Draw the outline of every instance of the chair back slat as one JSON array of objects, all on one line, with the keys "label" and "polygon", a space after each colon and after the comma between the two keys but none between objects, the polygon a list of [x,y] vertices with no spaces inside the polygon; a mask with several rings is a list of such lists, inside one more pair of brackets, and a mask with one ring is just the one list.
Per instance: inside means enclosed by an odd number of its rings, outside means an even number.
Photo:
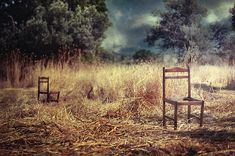
[{"label": "chair back slat", "polygon": [[[49,83],[49,77],[38,77],[38,101],[40,97],[40,94],[46,94],[47,98],[47,102],[51,101],[54,102],[59,102],[59,98],[60,94],[59,90],[58,92],[50,92]],[[41,84],[45,84],[46,82],[46,90],[44,91],[41,90]],[[54,99],[53,100],[52,95],[56,95],[56,98]]]},{"label": "chair back slat", "polygon": [[48,83],[50,81],[38,81],[41,83]]},{"label": "chair back slat", "polygon": [[188,69],[186,68],[176,67],[172,67],[174,68],[169,68],[165,69],[165,72],[188,72]]},{"label": "chair back slat", "polygon": [[44,80],[49,80],[49,77],[39,77],[40,80],[46,79]]},{"label": "chair back slat", "polygon": [[38,80],[40,83],[48,83],[49,81],[49,77],[39,77]]},{"label": "chair back slat", "polygon": [[188,79],[188,76],[165,76],[165,79]]},{"label": "chair back slat", "polygon": [[[171,68],[167,68],[163,67],[163,97],[164,99],[166,95],[165,94],[166,84],[165,84],[167,79],[187,79],[188,83],[188,97],[191,97],[191,86],[190,82],[191,84],[190,79],[190,70],[189,66],[188,68],[175,67]],[[184,75],[180,76],[168,76],[167,73],[183,73],[181,72],[185,73]],[[187,76],[186,74],[187,72]]]},{"label": "chair back slat", "polygon": [[[38,77],[38,101],[40,97],[40,94],[46,94],[47,95],[47,99],[49,99],[49,77]],[[46,91],[41,91],[41,84],[44,84],[42,83],[46,83]]]}]

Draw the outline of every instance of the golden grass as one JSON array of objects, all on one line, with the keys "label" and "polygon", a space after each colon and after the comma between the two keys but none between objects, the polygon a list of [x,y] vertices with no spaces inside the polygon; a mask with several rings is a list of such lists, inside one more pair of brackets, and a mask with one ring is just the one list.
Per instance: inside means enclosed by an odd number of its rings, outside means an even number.
[{"label": "golden grass", "polygon": [[[9,80],[15,79],[11,77],[5,82],[5,87],[11,87],[15,85],[26,90],[30,86],[34,92],[36,92],[38,76],[50,76],[50,89],[59,91],[61,92],[60,105],[65,103],[74,114],[88,114],[85,112],[89,110],[95,114],[99,114],[99,116],[109,115],[120,116],[124,116],[123,111],[131,110],[130,115],[146,115],[150,114],[160,116],[161,112],[162,88],[162,65],[156,64],[125,65],[115,64],[85,65],[80,65],[76,68],[72,68],[67,65],[61,66],[50,63],[47,68],[40,65],[43,63],[39,63],[34,66],[28,67],[28,73],[20,73],[21,70],[16,68],[15,77],[16,81],[10,81],[14,84],[11,84]],[[234,87],[235,75],[235,67],[223,66],[214,66],[208,65],[204,66],[191,66],[192,88],[192,96],[202,99],[206,99],[207,92],[212,92],[219,89],[227,89]],[[187,85],[186,81],[170,80],[167,83],[167,95],[172,96],[185,96],[187,91]],[[36,94],[29,97],[27,95],[23,94],[17,99],[21,104],[29,100],[28,103],[38,103],[37,101],[29,101],[35,98]],[[19,80],[20,75],[24,75],[25,79]]]},{"label": "golden grass", "polygon": [[[36,98],[37,80],[38,76],[46,76],[50,77],[50,89],[59,91],[61,92],[60,105],[66,104],[67,106],[65,111],[70,111],[77,116],[80,114],[90,114],[86,111],[91,111],[91,117],[95,114],[99,116],[131,116],[150,115],[161,116],[162,84],[162,65],[156,64],[123,65],[117,64],[84,65],[80,65],[76,68],[72,68],[67,65],[61,66],[50,63],[47,68],[42,67],[40,62],[37,65],[29,67],[28,72],[30,73],[20,73],[20,69],[14,69],[18,72],[12,72],[17,74],[16,79],[22,75],[26,78],[22,80],[14,80],[18,83],[18,87],[24,87],[27,92],[29,85],[34,93],[34,95],[29,96],[23,92],[23,93],[16,98],[19,102],[17,103],[37,103]],[[215,66],[208,65],[204,66],[191,66],[192,90],[192,95],[197,98],[206,99],[207,92],[212,92],[219,89],[227,89],[234,87],[235,75],[235,67],[229,66]],[[169,80],[167,83],[167,96],[185,96],[187,91],[187,84],[185,80]],[[11,87],[8,79],[4,87]],[[10,77],[9,79],[14,79]]]},{"label": "golden grass", "polygon": [[[230,138],[234,133],[233,126],[234,105],[235,99],[234,95],[235,67],[223,66],[214,66],[208,65],[191,67],[192,75],[192,96],[206,100],[205,117],[205,129],[198,129],[198,125],[195,121],[191,124],[187,124],[185,119],[179,120],[179,131],[172,131],[170,125],[167,130],[161,128],[162,104],[161,105],[162,92],[162,65],[156,64],[123,65],[117,64],[81,65],[72,68],[67,65],[63,67],[51,64],[46,68],[42,67],[41,64],[29,67],[24,79],[18,79],[22,75],[21,70],[16,68],[17,72],[12,72],[18,75],[13,78],[18,80],[13,81],[9,79],[5,82],[1,82],[1,86],[7,88],[0,90],[0,103],[1,109],[0,113],[1,129],[0,149],[5,153],[9,154],[9,148],[13,151],[11,154],[34,154],[38,152],[42,154],[61,154],[65,155],[82,154],[122,154],[126,155],[131,154],[149,155],[158,153],[159,155],[182,154],[204,154],[212,152],[231,153],[234,146],[234,139]],[[55,103],[45,103],[37,101],[37,76],[50,76],[50,89],[61,91],[61,96],[59,104]],[[168,82],[167,89],[167,95],[183,95],[187,92],[186,83],[174,80]],[[180,116],[184,115],[182,108]],[[19,89],[12,88],[16,85]],[[213,144],[214,138],[217,145]]]}]

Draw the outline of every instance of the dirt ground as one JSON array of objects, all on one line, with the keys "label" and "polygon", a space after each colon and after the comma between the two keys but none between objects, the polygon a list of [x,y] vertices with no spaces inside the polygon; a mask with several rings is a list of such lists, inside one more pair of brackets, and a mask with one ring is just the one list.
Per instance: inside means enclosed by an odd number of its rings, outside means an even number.
[{"label": "dirt ground", "polygon": [[[131,118],[113,117],[99,117],[91,119],[81,118],[75,118],[70,122],[59,122],[59,120],[46,120],[39,118],[40,110],[33,106],[36,101],[36,91],[33,89],[29,90],[23,89],[2,89],[0,93],[0,155],[219,155],[235,155],[235,90],[223,90],[209,91],[205,92],[205,117],[203,127],[199,128],[197,121],[188,124],[186,120],[187,115],[185,111],[181,110],[178,130],[173,130],[172,123],[168,122],[166,130],[162,126],[161,114],[158,116],[140,116]],[[42,107],[46,107],[48,110],[53,109],[57,109],[58,104],[51,104],[39,103]],[[66,104],[60,103],[61,108]]]}]

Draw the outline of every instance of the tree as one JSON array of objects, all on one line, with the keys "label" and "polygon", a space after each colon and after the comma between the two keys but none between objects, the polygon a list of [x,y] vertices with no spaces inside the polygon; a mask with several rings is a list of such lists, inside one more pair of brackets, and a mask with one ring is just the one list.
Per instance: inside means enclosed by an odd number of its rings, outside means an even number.
[{"label": "tree", "polygon": [[101,13],[105,13],[106,11],[106,14],[108,10],[106,4],[105,5],[105,0],[64,0],[64,2],[68,3],[70,9],[71,7],[72,11],[75,11],[78,5],[79,6],[83,9],[86,7],[91,6],[95,6],[97,11]]},{"label": "tree", "polygon": [[36,6],[36,5],[35,1],[21,0],[22,1],[8,0],[3,0],[1,1],[0,2],[0,57],[2,58],[6,56],[7,52],[11,51],[17,48],[18,46],[18,38],[17,36],[21,30],[25,23],[33,13],[33,11]]},{"label": "tree", "polygon": [[213,51],[213,46],[214,46],[211,41],[211,33],[207,27],[202,27],[197,23],[193,23],[189,26],[185,26],[185,25],[180,27],[181,31],[185,34],[184,38],[188,41],[188,46],[182,57],[182,61],[186,64],[195,63],[204,63],[204,57],[207,57],[207,54],[211,53],[212,49]]},{"label": "tree", "polygon": [[131,57],[133,58],[135,62],[149,62],[155,60],[157,57],[157,55],[148,50],[142,49],[140,50],[139,50]]},{"label": "tree", "polygon": [[0,26],[2,26],[7,22],[8,22],[10,17],[11,18],[12,22],[13,20],[16,27],[19,28],[25,25],[26,21],[33,15],[34,10],[37,6],[38,1],[36,0],[32,1],[26,0],[1,0],[0,5]]},{"label": "tree", "polygon": [[[215,44],[216,52],[213,54],[227,61],[230,65],[234,64],[235,56],[234,50],[235,48],[235,28],[235,5],[230,11],[231,15],[232,15],[231,19],[229,19],[224,20],[216,23],[213,23],[210,27],[210,28],[212,32],[212,40]],[[232,21],[230,22],[229,20],[230,20]]]},{"label": "tree", "polygon": [[32,54],[37,57],[44,57],[46,56],[51,57],[57,54],[59,48],[66,46],[70,46],[72,43],[72,38],[70,33],[69,35],[69,27],[73,14],[71,11],[69,11],[67,3],[60,1],[55,1],[47,7],[42,6],[38,6],[35,10],[35,15],[26,22],[26,26],[22,30],[19,36],[19,47],[21,51],[27,54]]},{"label": "tree", "polygon": [[[26,0],[1,0],[0,3],[0,24],[5,23],[5,20],[8,19],[8,16],[14,17],[13,18],[16,23],[17,27],[20,26],[24,26],[27,20],[33,16],[35,10],[38,6],[42,6],[46,8],[53,3],[57,1],[58,0],[32,0],[34,1]],[[79,6],[83,9],[86,7],[91,6],[95,6],[97,11],[101,13],[103,13],[107,15],[107,7],[105,3],[105,0],[61,0],[65,3],[68,4],[68,8],[72,10],[74,12],[78,5]]]},{"label": "tree", "polygon": [[105,30],[109,27],[110,23],[109,23],[106,15],[98,12],[94,6],[89,6],[91,7],[86,7],[83,9],[80,8],[82,7],[78,7],[75,11],[74,17],[72,21],[71,22],[71,31],[74,41],[74,45],[75,45],[82,49],[90,50],[95,48],[99,46],[104,38],[104,34]]},{"label": "tree", "polygon": [[232,22],[232,26],[235,31],[235,4],[234,7],[230,9],[230,13],[232,16],[232,20],[231,18]]},{"label": "tree", "polygon": [[212,33],[211,40],[215,42],[216,43],[216,47],[217,49],[221,49],[223,46],[224,42],[226,39],[226,38],[231,32],[232,31],[231,26],[228,21],[220,22],[222,21],[218,22],[217,22],[210,25],[209,29],[210,29]]},{"label": "tree", "polygon": [[165,12],[158,14],[153,14],[156,16],[160,16],[161,18],[159,22],[156,26],[152,28],[150,34],[147,35],[146,41],[150,46],[154,46],[156,45],[163,49],[167,49],[171,48],[175,50],[177,53],[178,57],[178,61],[182,62],[183,57],[190,47],[190,42],[188,37],[187,36],[185,31],[183,31],[182,27],[187,27],[196,26],[193,24],[198,23],[197,27],[201,27],[200,22],[201,24],[202,17],[206,15],[206,9],[199,5],[196,1],[192,0],[165,0],[164,2],[166,10]]},{"label": "tree", "polygon": [[227,57],[228,61],[229,66],[230,65],[234,65],[235,63],[235,51],[234,53],[235,47],[235,34],[231,34],[233,35],[228,35],[224,42],[223,48],[223,52],[219,53],[223,56],[221,57]]},{"label": "tree", "polygon": [[104,0],[97,0],[93,1],[89,0],[42,0],[28,1],[29,0],[14,1],[4,0],[0,2],[0,23],[0,44],[0,51],[6,53],[15,49],[20,49],[21,53],[29,56],[33,56],[38,59],[45,57],[57,57],[61,51],[71,52],[75,48],[80,49],[84,52],[93,50],[99,47],[104,37],[104,32],[110,25],[108,17],[106,5]]}]

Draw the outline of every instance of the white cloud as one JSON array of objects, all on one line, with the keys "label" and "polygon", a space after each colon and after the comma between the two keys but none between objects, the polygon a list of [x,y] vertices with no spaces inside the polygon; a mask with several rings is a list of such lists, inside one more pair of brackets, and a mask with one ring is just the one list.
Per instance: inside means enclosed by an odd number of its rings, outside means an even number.
[{"label": "white cloud", "polygon": [[140,27],[144,25],[154,26],[159,19],[159,18],[154,16],[151,14],[142,14],[144,15],[140,15],[133,18],[134,19],[130,21],[131,25],[131,28],[136,28]]},{"label": "white cloud", "polygon": [[113,18],[115,18],[112,20],[120,20],[120,19],[123,15],[124,14],[120,11],[122,10],[115,10],[113,14]]},{"label": "white cloud", "polygon": [[223,3],[223,4],[218,6],[218,7],[211,9],[208,10],[208,14],[207,18],[206,18],[209,23],[210,23],[223,20],[224,18],[228,18],[230,16],[229,9],[233,7],[234,3],[232,2],[226,2],[228,3]]},{"label": "white cloud", "polygon": [[212,12],[210,12],[207,17],[207,21],[210,23],[212,23],[218,21],[218,17],[215,15],[214,11]]},{"label": "white cloud", "polygon": [[116,27],[112,27],[108,29],[105,34],[106,34],[107,38],[106,37],[102,43],[102,47],[104,47],[106,49],[114,51],[121,51],[119,50],[126,46],[126,38],[123,34],[118,31]]}]

